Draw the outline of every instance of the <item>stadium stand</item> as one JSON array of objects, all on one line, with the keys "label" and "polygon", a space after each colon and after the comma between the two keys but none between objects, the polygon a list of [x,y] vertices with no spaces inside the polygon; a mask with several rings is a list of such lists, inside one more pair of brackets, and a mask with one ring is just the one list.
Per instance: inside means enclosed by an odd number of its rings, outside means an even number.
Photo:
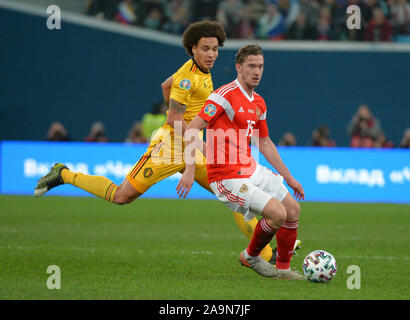
[{"label": "stadium stand", "polygon": [[[180,33],[186,24],[201,19],[217,19],[223,23],[233,38],[239,36],[240,40],[229,40],[219,56],[219,67],[213,75],[215,85],[230,80],[232,69],[229,59],[241,44],[242,39],[250,41],[266,39],[263,43],[268,61],[264,75],[269,86],[260,88],[276,106],[287,106],[281,109],[282,123],[276,123],[271,137],[279,144],[296,144],[302,146],[323,145],[311,139],[322,131],[318,127],[323,124],[332,134],[331,145],[349,146],[351,135],[346,132],[346,126],[360,102],[366,103],[382,122],[382,130],[372,138],[371,146],[407,146],[401,142],[404,130],[408,127],[405,83],[408,76],[404,63],[408,49],[397,43],[371,43],[344,41],[364,39],[366,31],[348,34],[346,26],[338,29],[347,19],[342,8],[350,4],[360,4],[364,26],[371,23],[374,12],[387,17],[394,36],[391,40],[405,41],[409,30],[408,13],[410,9],[408,1],[345,1],[337,0],[315,1],[292,1],[200,0],[196,1],[184,0],[105,1],[99,0],[24,0],[5,1],[1,3],[29,3],[44,7],[53,4],[60,5],[67,23],[63,34],[52,33],[41,27],[45,22],[38,18],[23,19],[17,12],[4,14],[4,23],[17,32],[23,27],[29,31],[22,35],[27,46],[37,53],[20,62],[20,68],[30,70],[36,65],[44,67],[39,73],[32,72],[20,78],[14,70],[18,59],[12,45],[6,55],[10,62],[7,68],[11,77],[0,109],[2,122],[1,137],[5,140],[40,140],[45,138],[48,126],[59,118],[59,109],[70,108],[70,114],[62,121],[69,130],[71,141],[82,141],[93,122],[99,120],[108,125],[110,142],[127,141],[142,142],[150,140],[144,134],[143,116],[150,113],[150,108],[159,98],[159,85],[174,69],[163,59],[165,50],[170,61],[187,58],[180,51]],[[65,75],[66,82],[52,81],[47,89],[62,94],[58,101],[58,108],[52,105],[52,99],[44,100],[44,89],[34,76],[54,74],[57,64],[59,72]],[[17,87],[10,85],[19,81],[30,83],[31,93],[15,93]],[[100,50],[101,42],[108,48],[121,49],[122,60],[127,63],[120,63],[114,51]],[[152,80],[152,69],[142,62],[148,59],[157,61],[155,66],[156,78]],[[279,25],[269,24],[269,16],[279,15]],[[122,79],[126,75],[127,81],[115,81],[122,86],[114,89],[110,79]],[[289,130],[294,138],[281,141],[281,137]],[[287,41],[288,39],[335,40],[341,41]],[[86,48],[93,58],[84,60],[84,51],[77,48]],[[48,117],[40,117],[32,112],[36,108]],[[138,70],[139,79],[137,91],[135,73],[131,70]],[[110,113],[114,105],[120,112],[114,116]],[[303,116],[295,118],[292,110],[298,110]],[[125,9],[135,12],[135,19],[126,13]],[[309,29],[301,30],[299,25],[309,25]],[[152,92],[152,95],[141,95],[137,92]],[[81,65],[94,72],[85,73]],[[290,100],[296,87],[299,93]],[[69,20],[83,29],[72,27]],[[80,118],[69,115],[82,113]],[[53,43],[53,54],[48,48]],[[136,49],[140,60],[135,59]],[[36,12],[28,6],[28,12]],[[26,97],[24,101],[15,97]],[[345,83],[342,89],[338,83]],[[384,77],[389,81],[379,81]],[[82,95],[72,95],[76,91]],[[281,41],[268,41],[274,38]],[[89,76],[93,79],[91,87]],[[73,38],[77,46],[72,45]],[[70,16],[69,12],[78,13]],[[16,22],[13,26],[8,21]]]},{"label": "stadium stand", "polygon": [[[200,0],[196,1],[188,0],[174,0],[170,1],[152,0],[90,0],[86,9],[87,14],[126,24],[136,25],[156,30],[180,34],[190,22],[205,19],[216,19],[224,25],[229,38],[248,39],[267,39],[274,40],[293,39],[316,40],[347,40],[370,41],[393,41],[409,34],[410,4],[405,0],[274,0]],[[363,32],[350,32],[345,28],[346,8],[350,5],[357,5],[361,8]]]},{"label": "stadium stand", "polygon": [[[219,20],[224,26],[229,38],[242,39],[300,40],[379,41],[391,41],[406,42],[410,41],[410,5],[408,0],[235,0],[95,0],[15,0],[15,2],[30,3],[41,5],[58,5],[64,10],[85,14],[101,19],[110,20],[129,25],[133,25],[174,34],[181,34],[189,23],[206,19]],[[361,30],[349,30],[345,28],[346,14],[346,8],[350,5],[356,5],[360,7],[363,21]]]}]

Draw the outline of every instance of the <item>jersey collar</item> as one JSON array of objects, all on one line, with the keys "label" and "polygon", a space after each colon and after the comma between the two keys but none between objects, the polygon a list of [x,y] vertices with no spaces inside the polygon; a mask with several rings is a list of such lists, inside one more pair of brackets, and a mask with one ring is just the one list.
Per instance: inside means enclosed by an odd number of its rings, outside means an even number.
[{"label": "jersey collar", "polygon": [[200,67],[196,62],[193,57],[192,60],[193,62],[199,70],[203,73],[206,74],[210,73],[210,71],[205,71],[202,69]]},{"label": "jersey collar", "polygon": [[254,100],[254,97],[253,92],[251,96],[248,95],[248,94],[237,79],[235,79],[235,82],[238,86],[241,91],[247,99],[251,102]]}]

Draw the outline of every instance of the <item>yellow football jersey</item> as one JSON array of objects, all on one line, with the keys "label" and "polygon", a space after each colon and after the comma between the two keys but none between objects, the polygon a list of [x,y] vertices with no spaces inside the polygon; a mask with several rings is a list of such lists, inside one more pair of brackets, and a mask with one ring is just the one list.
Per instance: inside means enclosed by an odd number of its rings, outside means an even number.
[{"label": "yellow football jersey", "polygon": [[178,102],[187,106],[184,116],[184,120],[188,124],[192,121],[199,112],[205,103],[208,97],[213,92],[213,85],[210,71],[208,72],[202,71],[192,58],[190,59],[175,73],[171,76],[173,80],[170,94],[170,98]]}]

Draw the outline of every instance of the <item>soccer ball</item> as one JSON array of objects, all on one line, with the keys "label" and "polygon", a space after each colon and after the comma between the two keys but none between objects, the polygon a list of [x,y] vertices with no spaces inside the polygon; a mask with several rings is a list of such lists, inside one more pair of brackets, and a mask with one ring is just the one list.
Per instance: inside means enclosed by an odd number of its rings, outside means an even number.
[{"label": "soccer ball", "polygon": [[335,276],[337,271],[337,267],[335,258],[329,253],[323,250],[315,250],[307,255],[304,260],[302,266],[304,274],[307,279],[312,282],[328,282],[332,280]]}]

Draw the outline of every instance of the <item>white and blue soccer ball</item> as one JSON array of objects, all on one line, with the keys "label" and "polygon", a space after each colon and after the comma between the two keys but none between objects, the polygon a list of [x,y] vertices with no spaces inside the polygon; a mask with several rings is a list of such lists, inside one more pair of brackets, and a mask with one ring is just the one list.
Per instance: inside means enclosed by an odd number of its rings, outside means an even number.
[{"label": "white and blue soccer ball", "polygon": [[328,282],[332,280],[335,276],[337,271],[337,267],[335,258],[329,253],[323,250],[315,250],[307,255],[304,260],[302,266],[305,277],[311,282]]}]

